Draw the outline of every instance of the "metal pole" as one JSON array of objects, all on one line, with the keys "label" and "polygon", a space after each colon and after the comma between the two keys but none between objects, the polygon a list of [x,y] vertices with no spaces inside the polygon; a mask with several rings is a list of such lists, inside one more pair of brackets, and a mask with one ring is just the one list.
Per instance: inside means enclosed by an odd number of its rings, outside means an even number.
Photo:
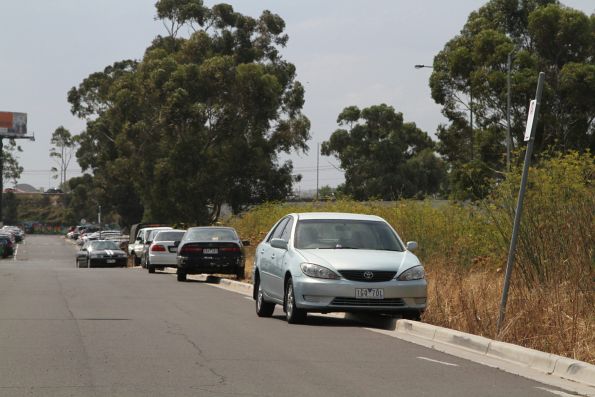
[{"label": "metal pole", "polygon": [[507,142],[506,161],[507,171],[510,172],[511,168],[511,149],[512,145],[511,126],[510,118],[511,108],[511,72],[512,52],[508,53],[507,66],[507,117]]},{"label": "metal pole", "polygon": [[514,264],[515,253],[520,225],[523,206],[523,202],[527,183],[529,168],[534,144],[535,132],[538,120],[545,74],[540,71],[538,82],[535,101],[536,99],[535,113],[525,156],[524,164],[520,188],[517,203],[512,234],[509,251],[505,276],[504,284],[497,325],[497,335],[501,330],[505,315],[508,294],[511,276]]},{"label": "metal pole", "polygon": [[4,166],[3,145],[3,138],[0,137],[0,225],[3,225],[3,175],[4,171],[3,166]]},{"label": "metal pole", "polygon": [[316,181],[316,201],[320,200],[319,199],[319,157],[320,149],[320,145],[318,142],[317,147],[317,162]]},{"label": "metal pole", "polygon": [[473,161],[474,157],[474,140],[473,121],[473,114],[472,109],[473,99],[471,89],[470,90],[470,99],[469,108],[470,118],[471,138],[470,136],[471,144],[471,158]]}]

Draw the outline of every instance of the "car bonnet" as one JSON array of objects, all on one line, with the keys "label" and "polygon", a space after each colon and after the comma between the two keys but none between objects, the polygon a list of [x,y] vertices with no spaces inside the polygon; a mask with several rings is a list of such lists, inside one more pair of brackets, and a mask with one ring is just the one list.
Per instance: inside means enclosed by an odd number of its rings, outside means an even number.
[{"label": "car bonnet", "polygon": [[399,252],[400,251],[352,249],[300,249],[299,252],[306,262],[321,265],[338,271],[345,270],[362,270],[395,271],[399,274],[410,268],[421,264],[417,257],[409,251]]}]

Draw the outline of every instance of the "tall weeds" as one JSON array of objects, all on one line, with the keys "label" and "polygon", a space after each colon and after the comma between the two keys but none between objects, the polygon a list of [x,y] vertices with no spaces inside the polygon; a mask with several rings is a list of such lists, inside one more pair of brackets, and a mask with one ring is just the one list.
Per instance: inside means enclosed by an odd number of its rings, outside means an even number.
[{"label": "tall weeds", "polygon": [[342,201],[304,204],[265,204],[228,221],[243,237],[253,240],[252,251],[275,222],[287,213],[317,211],[364,213],[379,215],[392,224],[404,240],[416,240],[419,244],[418,255],[428,271],[428,308],[423,317],[423,321],[529,347],[595,363],[595,289],[594,229],[595,195],[592,179],[595,167],[592,154],[572,154],[543,160],[537,168],[531,169],[528,192],[525,202],[518,248],[504,327],[500,335],[496,335],[498,308],[520,177],[520,170],[513,171],[488,200],[474,205],[468,204],[404,201],[395,203]]}]

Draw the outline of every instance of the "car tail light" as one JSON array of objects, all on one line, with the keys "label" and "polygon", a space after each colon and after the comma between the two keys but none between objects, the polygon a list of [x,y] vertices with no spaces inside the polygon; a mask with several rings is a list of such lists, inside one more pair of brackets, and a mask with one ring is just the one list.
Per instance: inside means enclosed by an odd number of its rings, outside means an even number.
[{"label": "car tail light", "polygon": [[203,249],[204,248],[196,246],[190,245],[187,245],[183,246],[180,252],[182,254],[198,253],[202,253]]},{"label": "car tail light", "polygon": [[156,244],[151,246],[151,252],[165,252],[166,250],[164,246]]}]

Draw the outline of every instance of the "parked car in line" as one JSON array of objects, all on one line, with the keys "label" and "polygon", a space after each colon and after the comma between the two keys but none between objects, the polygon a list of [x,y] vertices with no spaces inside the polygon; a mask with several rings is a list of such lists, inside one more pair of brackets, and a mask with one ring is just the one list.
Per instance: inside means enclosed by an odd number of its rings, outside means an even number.
[{"label": "parked car in line", "polygon": [[16,226],[4,225],[0,231],[1,232],[8,232],[14,235],[15,239],[17,243],[22,241],[25,235],[24,231],[20,228]]},{"label": "parked car in line", "polygon": [[150,237],[152,231],[157,230],[171,230],[172,227],[163,226],[161,227],[146,227],[139,230],[135,240],[134,241],[132,248],[128,248],[130,249],[134,265],[141,265],[143,256],[151,242]]},{"label": "parked car in line", "polygon": [[185,281],[188,274],[233,274],[238,279],[244,279],[245,259],[244,246],[249,245],[249,241],[240,239],[235,229],[228,227],[194,227],[187,230],[178,246],[176,262],[177,262],[177,281]]},{"label": "parked car in line", "polygon": [[14,255],[14,244],[10,237],[10,236],[4,234],[0,234],[0,254],[1,254],[3,258]]},{"label": "parked car in line", "polygon": [[173,230],[155,230],[156,234],[151,238],[152,242],[149,247],[144,257],[146,262],[145,266],[148,270],[149,273],[154,273],[156,269],[160,270],[164,270],[165,267],[176,267],[177,248],[176,243],[181,241],[186,230]]},{"label": "parked car in line", "polygon": [[128,249],[128,253],[130,256],[132,255],[134,246],[140,230],[144,228],[151,227],[155,227],[168,226],[166,225],[154,223],[139,223],[137,224],[133,224],[130,228],[129,234]]},{"label": "parked car in line", "polygon": [[85,267],[89,268],[94,267],[125,267],[127,264],[127,256],[125,252],[121,250],[116,242],[109,240],[90,240],[83,245],[83,246],[76,256],[76,263],[77,267]]},{"label": "parked car in line", "polygon": [[272,316],[276,304],[282,306],[289,324],[305,321],[308,312],[377,312],[387,314],[397,314],[410,319],[419,319],[426,307],[427,289],[424,269],[418,258],[410,252],[417,247],[417,242],[409,242],[405,245],[395,230],[383,219],[377,216],[340,213],[299,213],[287,215],[276,223],[256,249],[253,279],[257,315],[261,317]]}]

